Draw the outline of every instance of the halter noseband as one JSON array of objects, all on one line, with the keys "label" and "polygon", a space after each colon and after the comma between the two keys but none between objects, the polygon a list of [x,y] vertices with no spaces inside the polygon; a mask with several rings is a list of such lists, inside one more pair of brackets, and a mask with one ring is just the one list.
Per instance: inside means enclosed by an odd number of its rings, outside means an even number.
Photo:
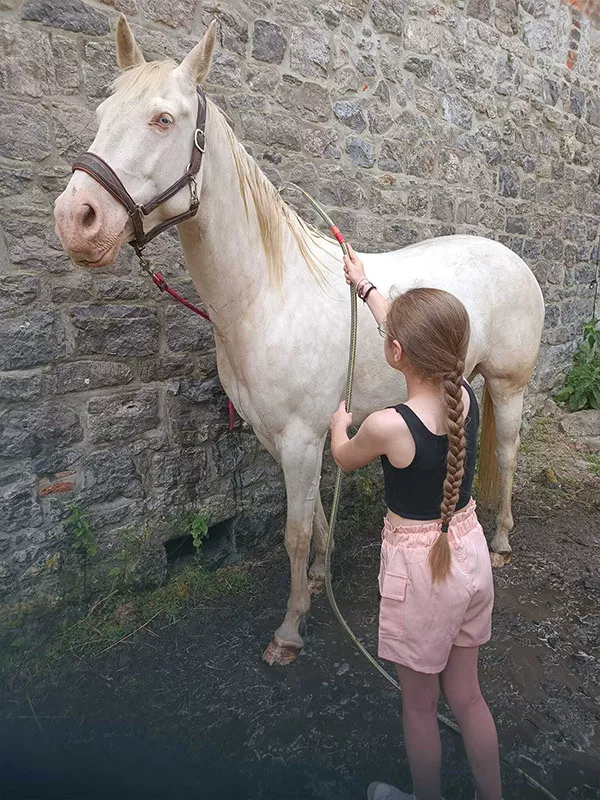
[{"label": "halter noseband", "polygon": [[[97,155],[88,151],[73,162],[72,171],[79,170],[86,172],[127,209],[134,228],[134,239],[131,243],[140,259],[142,251],[147,243],[168,228],[178,224],[195,215],[199,204],[197,193],[196,176],[200,168],[205,148],[206,98],[201,88],[197,86],[198,109],[194,139],[190,161],[184,174],[164,191],[143,205],[137,205],[117,175],[107,162]],[[159,206],[167,201],[183,188],[186,184],[190,186],[191,201],[189,209],[183,213],[159,223],[146,234],[143,228],[143,217],[148,215]]]}]

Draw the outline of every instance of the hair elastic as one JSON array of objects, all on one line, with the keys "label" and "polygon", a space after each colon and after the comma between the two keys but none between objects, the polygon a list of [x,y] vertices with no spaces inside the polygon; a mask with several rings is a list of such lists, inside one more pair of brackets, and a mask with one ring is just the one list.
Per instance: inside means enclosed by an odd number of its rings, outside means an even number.
[{"label": "hair elastic", "polygon": [[448,533],[449,529],[449,523],[443,523],[441,527],[441,532],[444,533]]}]

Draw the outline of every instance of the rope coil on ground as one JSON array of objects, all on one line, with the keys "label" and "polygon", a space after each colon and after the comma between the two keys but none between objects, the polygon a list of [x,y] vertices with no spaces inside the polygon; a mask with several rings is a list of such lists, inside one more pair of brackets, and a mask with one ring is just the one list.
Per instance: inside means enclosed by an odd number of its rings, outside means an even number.
[{"label": "rope coil on ground", "polygon": [[[333,535],[337,518],[343,475],[342,469],[338,467],[332,502],[325,554],[325,584],[327,596],[331,607],[338,621],[355,646],[378,672],[401,694],[401,686],[382,666],[358,639],[342,615],[333,591],[331,572],[331,563]],[[357,296],[355,288],[352,284],[350,290],[351,311],[349,353],[345,394],[345,411],[350,412],[356,355],[357,333]],[[295,183],[287,182],[280,188],[279,193],[288,187],[295,189],[302,194],[328,226],[332,234],[339,243],[344,257],[349,254],[348,247],[341,232],[317,201]],[[509,764],[501,758],[500,760],[503,765],[518,772],[530,786],[538,790],[550,800],[559,800],[556,796],[518,766]],[[460,735],[460,728],[456,723],[444,715],[437,713],[437,719],[449,728]]]}]

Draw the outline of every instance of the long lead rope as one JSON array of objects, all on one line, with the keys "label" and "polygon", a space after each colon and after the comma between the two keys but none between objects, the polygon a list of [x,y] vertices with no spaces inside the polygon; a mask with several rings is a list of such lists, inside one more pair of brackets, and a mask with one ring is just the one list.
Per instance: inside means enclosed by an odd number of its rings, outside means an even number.
[{"label": "long lead rope", "polygon": [[[342,469],[338,467],[333,495],[325,553],[325,584],[327,596],[331,607],[340,624],[355,646],[371,664],[397,691],[401,693],[401,686],[381,665],[366,648],[356,636],[340,611],[332,586],[331,563],[333,537],[340,500],[343,474]],[[357,297],[355,287],[351,284],[350,289],[351,317],[350,322],[350,336],[345,395],[345,411],[350,413],[356,355],[357,335]],[[288,187],[295,189],[301,193],[324,221],[341,248],[344,257],[350,254],[342,233],[329,216],[315,199],[295,183],[287,182],[278,190],[281,192]],[[512,765],[501,759],[502,764],[517,771],[529,785],[543,793],[550,800],[559,800],[556,796],[516,765]],[[456,723],[438,712],[437,718],[446,726],[460,735],[460,728]]]}]

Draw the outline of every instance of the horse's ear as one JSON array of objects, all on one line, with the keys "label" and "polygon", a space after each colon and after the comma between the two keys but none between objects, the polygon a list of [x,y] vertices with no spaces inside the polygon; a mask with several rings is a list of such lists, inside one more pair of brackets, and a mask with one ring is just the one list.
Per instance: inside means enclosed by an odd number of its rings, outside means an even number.
[{"label": "horse's ear", "polygon": [[188,54],[181,63],[180,68],[188,73],[196,83],[200,84],[209,72],[216,38],[216,20],[212,20],[203,38]]},{"label": "horse's ear", "polygon": [[133,34],[124,15],[122,14],[118,17],[116,32],[117,58],[118,66],[122,69],[140,65],[146,62],[144,57],[136,42]]}]

